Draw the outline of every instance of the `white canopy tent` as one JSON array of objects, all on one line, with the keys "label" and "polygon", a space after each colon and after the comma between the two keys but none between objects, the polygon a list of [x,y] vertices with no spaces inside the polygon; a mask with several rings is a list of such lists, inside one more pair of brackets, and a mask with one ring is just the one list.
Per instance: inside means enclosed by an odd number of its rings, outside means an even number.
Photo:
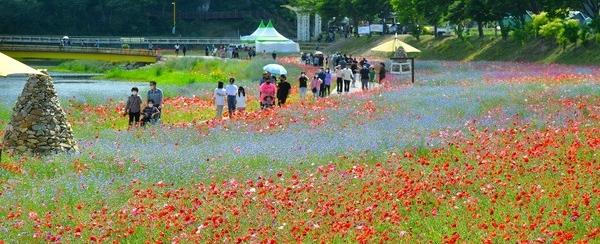
[{"label": "white canopy tent", "polygon": [[265,52],[288,53],[296,53],[300,51],[299,44],[292,41],[279,33],[273,26],[272,22],[270,20],[265,27],[263,21],[255,32],[248,36],[241,37],[242,42],[246,42],[249,43],[254,42],[257,52]]}]

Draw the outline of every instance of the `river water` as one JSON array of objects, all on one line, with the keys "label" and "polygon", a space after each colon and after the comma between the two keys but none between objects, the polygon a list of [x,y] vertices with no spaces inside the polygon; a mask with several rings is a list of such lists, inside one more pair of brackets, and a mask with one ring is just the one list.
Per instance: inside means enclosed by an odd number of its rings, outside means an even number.
[{"label": "river water", "polygon": [[[148,83],[144,82],[129,82],[93,79],[93,75],[49,72],[53,78],[56,90],[59,96],[62,101],[73,99],[84,102],[90,102],[101,103],[109,98],[116,99],[125,99],[128,95],[132,87],[136,86],[143,90],[147,89]],[[0,106],[6,106],[11,107],[17,99],[21,92],[27,80],[27,76],[10,76],[5,78],[0,77]]]}]

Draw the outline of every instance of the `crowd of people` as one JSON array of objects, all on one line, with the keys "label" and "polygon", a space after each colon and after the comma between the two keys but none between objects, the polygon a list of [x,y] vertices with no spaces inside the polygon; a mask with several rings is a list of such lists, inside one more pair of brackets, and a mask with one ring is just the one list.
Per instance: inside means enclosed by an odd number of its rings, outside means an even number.
[{"label": "crowd of people", "polygon": [[[381,83],[385,78],[385,64],[373,65],[369,63],[367,59],[363,58],[359,60],[347,55],[334,54],[323,60],[327,60],[325,67],[320,67],[311,77],[303,71],[297,79],[297,87],[300,101],[307,101],[307,92],[311,92],[310,100],[314,102],[321,98],[329,97],[333,90],[339,94],[348,94],[352,88],[359,88],[355,85],[360,82],[360,88],[365,91],[373,87],[375,82]],[[129,116],[129,126],[137,125],[144,126],[150,124],[156,124],[160,121],[163,102],[163,92],[156,87],[156,82],[152,81],[148,90],[144,106],[142,98],[139,94],[139,88],[133,87],[127,100],[123,116]],[[267,109],[277,106],[284,106],[292,92],[293,85],[288,80],[285,74],[277,75],[264,71],[258,83],[258,98],[261,109]],[[217,87],[213,93],[217,119],[222,119],[226,105],[229,118],[233,117],[238,113],[242,113],[246,110],[247,100],[246,89],[241,86],[236,86],[236,78],[230,78],[227,85],[223,82],[218,82]]]},{"label": "crowd of people", "polygon": [[256,57],[256,49],[253,47],[239,45],[221,46],[217,46],[214,45],[210,46],[205,46],[204,51],[205,56],[212,56],[222,58],[239,59],[243,58],[242,53],[246,54],[245,58],[250,59]]},{"label": "crowd of people", "polygon": [[[335,54],[331,57],[327,63],[334,65],[333,69],[322,67],[310,77],[303,71],[297,79],[297,86],[300,100],[303,101],[307,99],[307,93],[310,89],[312,95],[310,100],[315,101],[320,98],[324,98],[331,95],[333,80],[335,82],[337,94],[345,94],[349,93],[352,87],[357,88],[356,83],[360,82],[362,91],[370,89],[376,81],[381,82],[385,79],[385,64],[380,62],[377,68],[369,63],[367,59],[363,58],[359,61],[351,56]],[[276,106],[282,106],[286,104],[292,90],[292,85],[289,83],[287,75],[274,75],[269,72],[265,71],[260,79],[258,87],[259,96],[258,97],[261,109],[267,109]],[[225,105],[228,107],[228,113],[230,117],[234,116],[236,112],[243,112],[246,107],[246,92],[243,87],[235,86],[235,78],[230,78],[229,85],[225,86],[223,82],[219,82],[215,90],[213,95],[216,107],[216,119],[222,119]]]}]

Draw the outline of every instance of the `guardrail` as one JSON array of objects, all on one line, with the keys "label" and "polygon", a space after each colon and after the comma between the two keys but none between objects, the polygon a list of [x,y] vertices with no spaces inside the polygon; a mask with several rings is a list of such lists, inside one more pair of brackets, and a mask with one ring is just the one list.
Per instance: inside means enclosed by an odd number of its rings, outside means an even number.
[{"label": "guardrail", "polygon": [[[92,46],[132,44],[137,44],[170,45],[180,44],[191,45],[216,45],[239,44],[241,43],[239,38],[188,38],[166,37],[108,37],[86,36],[75,36],[67,38],[71,45],[72,46],[81,46],[82,42],[86,46]],[[17,44],[29,44],[60,45],[63,39],[63,36],[20,36],[0,35],[0,43]]]},{"label": "guardrail", "polygon": [[0,44],[0,50],[7,51],[17,51],[40,52],[59,52],[82,53],[89,53],[112,54],[123,55],[136,56],[157,57],[159,53],[155,50],[133,49],[109,48],[81,47],[67,46],[64,47],[60,46],[21,45],[12,45]]}]

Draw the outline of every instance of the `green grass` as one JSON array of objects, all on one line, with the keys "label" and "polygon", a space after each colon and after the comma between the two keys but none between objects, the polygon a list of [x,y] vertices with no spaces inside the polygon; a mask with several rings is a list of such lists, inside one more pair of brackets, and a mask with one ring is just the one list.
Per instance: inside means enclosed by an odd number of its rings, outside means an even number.
[{"label": "green grass", "polygon": [[16,59],[45,59],[56,60],[54,59],[63,60],[91,60],[111,62],[136,62],[151,63],[156,62],[156,58],[152,57],[129,55],[110,54],[94,53],[79,53],[57,52],[38,52],[16,51],[2,51],[7,55]]},{"label": "green grass", "polygon": [[364,36],[355,38],[351,38],[347,39],[340,38],[340,41],[330,45],[324,50],[326,53],[339,52],[347,54],[358,55],[368,52],[371,48],[375,47],[379,43],[386,39],[386,36],[373,35],[372,37]]},{"label": "green grass", "polygon": [[557,63],[581,65],[596,65],[600,64],[600,45],[592,42],[585,44],[570,45],[565,48],[559,47],[554,41],[540,39],[531,41],[525,44],[511,39],[505,41],[500,38],[488,37],[480,39],[476,36],[466,37],[463,41],[455,37],[440,39],[436,39],[431,36],[424,36],[418,41],[412,37],[404,37],[403,39],[410,44],[422,50],[418,57],[422,59],[439,60],[474,61],[519,61],[545,63]]},{"label": "green grass", "polygon": [[[262,72],[262,67],[267,64],[274,62],[270,59],[240,60],[229,60],[193,58],[180,58],[161,63],[148,66],[135,70],[113,69],[106,72],[103,78],[121,80],[144,81],[157,81],[163,84],[183,86],[195,83],[203,83],[210,82],[225,81],[230,77],[234,77],[238,80],[245,81],[258,79]],[[296,69],[292,66],[287,66],[290,73]]]},{"label": "green grass", "polygon": [[[571,44],[565,48],[558,46],[554,40],[540,39],[534,40],[524,43],[511,39],[505,41],[500,37],[494,37],[493,32],[489,32],[484,39],[480,39],[476,34],[471,34],[462,40],[456,37],[437,39],[429,35],[424,35],[418,40],[411,36],[404,35],[399,38],[422,51],[415,56],[420,59],[431,60],[474,61],[512,61],[546,63],[557,63],[579,65],[600,65],[600,44],[591,40],[586,43]],[[325,51],[329,53],[338,52],[360,56],[367,56],[385,58],[389,57],[390,53],[371,52],[370,50],[381,43],[392,39],[392,36],[373,36],[371,37],[363,37],[343,39],[329,46]]]},{"label": "green grass", "polygon": [[117,68],[117,63],[107,62],[103,61],[85,60],[75,60],[71,61],[67,61],[56,66],[49,68],[53,71],[71,72],[84,73],[103,73],[109,70]]}]

